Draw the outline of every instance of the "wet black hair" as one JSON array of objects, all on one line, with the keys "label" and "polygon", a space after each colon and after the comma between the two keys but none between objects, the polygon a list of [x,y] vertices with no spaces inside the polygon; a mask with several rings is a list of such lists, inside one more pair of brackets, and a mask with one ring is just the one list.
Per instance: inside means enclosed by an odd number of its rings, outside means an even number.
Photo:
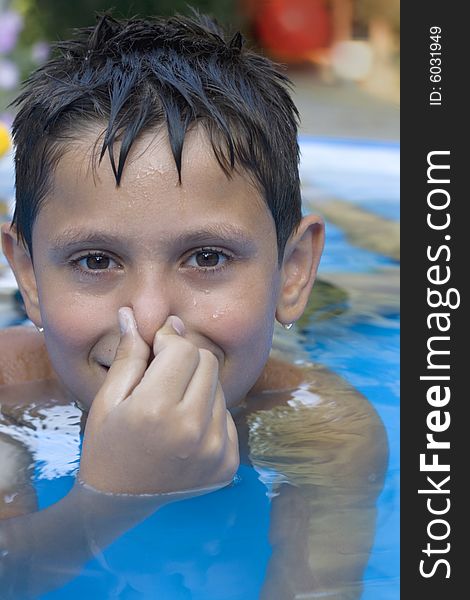
[{"label": "wet black hair", "polygon": [[[115,19],[108,14],[99,15],[96,26],[77,29],[72,39],[55,44],[53,57],[29,76],[14,104],[19,108],[12,127],[15,147],[16,205],[13,220],[20,241],[27,246],[32,256],[32,228],[41,206],[51,189],[54,171],[68,144],[79,139],[87,126],[98,124],[103,128],[99,160],[108,154],[117,184],[121,182],[126,159],[133,144],[140,135],[166,125],[180,183],[182,150],[186,132],[198,124],[205,129],[218,162],[228,177],[236,170],[249,176],[261,192],[274,219],[277,233],[278,255],[281,262],[286,242],[301,220],[300,186],[298,169],[299,153],[297,138],[298,113],[290,95],[290,82],[277,66],[267,58],[247,48],[239,31],[229,38],[210,17],[196,14],[189,17]],[[115,146],[119,153],[116,161]]]}]

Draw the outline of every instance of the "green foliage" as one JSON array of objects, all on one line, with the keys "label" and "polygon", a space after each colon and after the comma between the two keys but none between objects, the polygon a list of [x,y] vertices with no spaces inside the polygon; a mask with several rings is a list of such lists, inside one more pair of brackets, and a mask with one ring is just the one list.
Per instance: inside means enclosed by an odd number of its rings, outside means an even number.
[{"label": "green foliage", "polygon": [[26,22],[25,36],[31,38],[32,33],[37,40],[39,36],[53,42],[70,37],[71,31],[75,28],[94,24],[97,12],[111,11],[116,18],[126,18],[136,16],[144,17],[154,15],[172,15],[176,13],[190,14],[190,5],[201,12],[209,14],[215,17],[222,23],[238,26],[235,0],[197,0],[189,3],[185,0],[81,0],[77,1],[57,0],[18,0],[24,10]]}]

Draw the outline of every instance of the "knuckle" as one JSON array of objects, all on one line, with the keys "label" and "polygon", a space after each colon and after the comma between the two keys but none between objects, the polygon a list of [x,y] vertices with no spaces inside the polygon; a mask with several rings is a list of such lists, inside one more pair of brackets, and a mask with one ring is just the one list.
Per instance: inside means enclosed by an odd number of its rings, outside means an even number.
[{"label": "knuckle", "polygon": [[[125,417],[126,425],[128,433],[131,432],[140,431],[143,424],[147,421],[143,417],[142,412],[134,409],[129,408],[126,412]],[[132,397],[130,397],[128,403],[130,408],[130,402]]]},{"label": "knuckle", "polygon": [[225,450],[226,442],[225,437],[220,433],[214,433],[208,438],[206,445],[206,452],[207,456],[216,461],[222,459]]},{"label": "knuckle", "polygon": [[153,427],[158,423],[162,421],[163,419],[162,411],[162,407],[157,403],[153,403],[149,402],[142,410],[141,418],[144,423]]},{"label": "knuckle", "polygon": [[192,449],[193,452],[195,452],[201,444],[203,436],[202,429],[194,422],[190,422],[192,423],[187,423],[184,429],[183,438],[184,442],[187,447]]},{"label": "knuckle", "polygon": [[181,360],[195,360],[198,356],[198,350],[196,346],[191,342],[183,338],[176,338],[175,343],[177,350]]},{"label": "knuckle", "polygon": [[162,407],[157,403],[149,402],[142,406],[139,402],[136,409],[133,405],[133,401],[134,393],[132,393],[128,401],[129,408],[126,415],[126,424],[135,431],[147,432],[150,428],[153,433],[157,432],[156,427],[164,422],[164,416]]}]

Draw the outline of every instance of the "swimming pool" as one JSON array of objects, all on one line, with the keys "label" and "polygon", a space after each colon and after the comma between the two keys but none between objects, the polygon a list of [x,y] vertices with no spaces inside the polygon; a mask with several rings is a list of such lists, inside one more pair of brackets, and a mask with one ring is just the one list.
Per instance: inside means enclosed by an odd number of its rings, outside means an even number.
[{"label": "swimming pool", "polygon": [[[384,488],[378,502],[379,511],[375,542],[364,578],[365,586],[362,600],[396,600],[399,596],[399,343],[398,288],[395,297],[372,310],[368,307],[351,315],[347,311],[334,319],[324,320],[313,319],[306,328],[304,345],[312,358],[327,365],[347,379],[372,402],[385,424],[389,438],[390,452],[389,465]],[[303,158],[301,172],[305,188],[313,187],[317,194],[327,194],[347,200],[388,219],[399,220],[399,144],[372,142],[317,140],[304,138],[301,145]],[[374,288],[373,276],[381,269],[399,270],[394,260],[352,246],[347,241],[343,232],[334,226],[329,225],[326,245],[319,272],[320,279],[327,272],[346,271],[371,275],[370,291]]]},{"label": "swimming pool", "polygon": [[[43,596],[48,599],[103,598],[142,598],[220,600],[226,599],[253,600],[258,598],[272,550],[268,536],[270,516],[270,488],[276,473],[241,467],[239,480],[232,486],[210,495],[167,506],[123,536],[107,550],[88,563],[82,575],[62,588]],[[321,296],[325,288],[331,292],[319,309],[310,312],[287,337],[282,333],[278,341],[292,345],[292,354],[326,365],[349,381],[372,402],[385,424],[389,438],[390,460],[384,489],[379,498],[375,540],[365,573],[362,600],[386,600],[399,598],[399,563],[398,518],[399,514],[398,383],[399,316],[397,299],[394,295],[396,261],[352,245],[338,227],[328,224],[326,249],[319,273],[319,283],[312,297]],[[327,195],[349,201],[389,219],[398,219],[398,145],[355,143],[302,138],[302,177],[307,211],[316,198]],[[70,490],[79,459],[79,412],[61,407],[51,410],[44,418],[61,425],[63,435],[59,438],[30,430],[30,447],[36,451],[35,481],[41,508],[50,505]],[[385,294],[374,296],[377,281],[392,280]],[[342,283],[352,281],[344,275],[353,276],[352,289]]]}]

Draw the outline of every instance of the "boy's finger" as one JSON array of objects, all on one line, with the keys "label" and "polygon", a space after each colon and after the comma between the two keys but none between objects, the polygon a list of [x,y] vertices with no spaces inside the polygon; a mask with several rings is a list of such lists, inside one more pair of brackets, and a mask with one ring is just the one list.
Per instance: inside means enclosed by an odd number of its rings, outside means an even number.
[{"label": "boy's finger", "polygon": [[184,336],[185,332],[185,327],[183,321],[178,317],[174,315],[170,315],[162,326],[157,332],[154,339],[153,350],[156,357],[167,345],[169,340],[174,339],[174,336]]},{"label": "boy's finger", "polygon": [[218,375],[219,367],[218,362],[213,353],[208,350],[203,349],[199,349],[199,363],[192,378],[189,383],[182,400],[183,404],[182,409],[189,412],[194,423],[200,429],[204,431],[213,417],[214,404],[218,382]]},{"label": "boy's finger", "polygon": [[141,380],[146,370],[150,353],[150,349],[138,332],[132,309],[127,307],[123,307],[118,310],[118,315],[121,332],[121,336],[114,360],[109,370],[105,380],[93,403],[93,408],[97,403],[106,414],[129,396]]},{"label": "boy's finger", "polygon": [[140,396],[147,405],[150,399],[163,403],[175,404],[181,401],[192,378],[198,366],[200,359],[199,351],[197,347],[183,337],[185,330],[183,322],[177,316],[170,316],[156,334],[154,344],[155,357],[149,366],[138,388],[139,393],[135,395],[135,403],[139,401]]}]

